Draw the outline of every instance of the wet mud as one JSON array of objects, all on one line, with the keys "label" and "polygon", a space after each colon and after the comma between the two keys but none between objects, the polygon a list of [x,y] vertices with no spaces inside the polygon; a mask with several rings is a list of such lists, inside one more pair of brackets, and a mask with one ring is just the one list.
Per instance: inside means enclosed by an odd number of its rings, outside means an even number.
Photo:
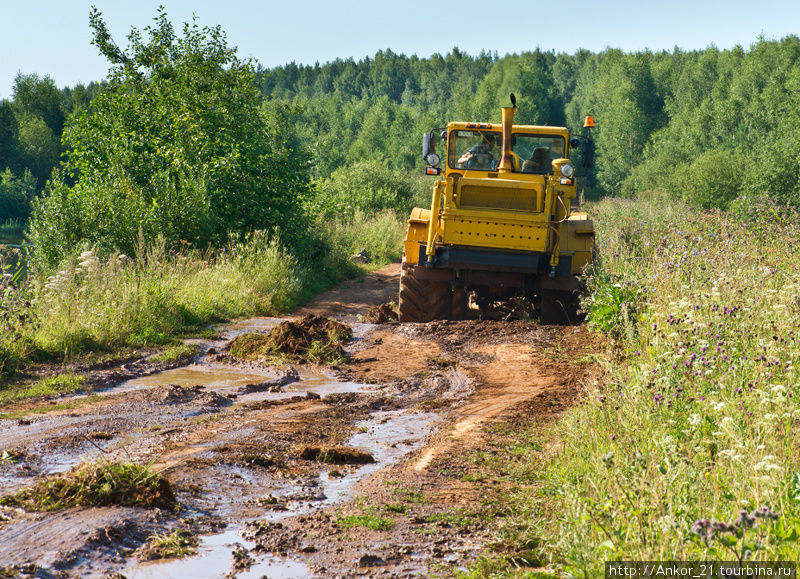
[{"label": "wet mud", "polygon": [[[198,355],[175,368],[147,366],[146,360],[131,360],[122,367],[102,368],[89,378],[104,386],[92,397],[80,393],[58,400],[76,402],[71,408],[47,411],[49,400],[20,405],[25,416],[0,422],[0,495],[6,495],[87,461],[131,461],[149,466],[169,480],[180,507],[174,511],[128,507],[81,508],[33,514],[18,508],[0,507],[0,570],[27,576],[103,577],[116,572],[128,577],[230,577],[426,576],[462,567],[484,550],[491,539],[490,525],[459,513],[478,510],[487,493],[503,491],[469,480],[471,454],[493,444],[487,426],[495,422],[530,424],[554,419],[579,397],[582,384],[597,371],[590,362],[574,362],[599,347],[584,328],[546,328],[530,322],[476,321],[377,325],[360,322],[371,308],[396,299],[400,266],[394,265],[320,296],[289,319],[300,326],[315,316],[334,319],[323,330],[352,328],[352,340],[342,340],[347,362],[333,368],[314,365],[303,358],[276,360],[257,356],[248,362],[230,354],[229,346],[244,336],[282,335],[295,345],[299,339],[285,319],[261,318],[240,320],[218,329],[218,340],[196,340]],[[176,531],[198,538],[195,554],[177,559],[151,560],[156,538]]]}]

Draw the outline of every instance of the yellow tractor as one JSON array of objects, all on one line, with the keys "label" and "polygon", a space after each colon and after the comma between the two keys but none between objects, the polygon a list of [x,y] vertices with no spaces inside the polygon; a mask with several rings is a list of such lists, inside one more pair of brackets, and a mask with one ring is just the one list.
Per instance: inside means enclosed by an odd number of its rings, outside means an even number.
[{"label": "yellow tractor", "polygon": [[[572,138],[565,127],[513,125],[515,106],[502,108],[502,123],[454,122],[423,135],[423,154],[426,174],[441,176],[434,184],[431,209],[413,208],[404,243],[398,307],[400,322],[425,322],[438,319],[462,319],[485,308],[490,301],[505,300],[522,294],[534,302],[542,324],[575,324],[578,316],[579,275],[592,261],[595,232],[593,222],[577,208],[575,167],[569,158],[570,148],[581,150],[581,166],[591,168],[593,161],[593,144],[588,130],[595,125],[592,117],[586,117],[585,134]],[[444,160],[436,151],[436,143],[441,141]]]}]

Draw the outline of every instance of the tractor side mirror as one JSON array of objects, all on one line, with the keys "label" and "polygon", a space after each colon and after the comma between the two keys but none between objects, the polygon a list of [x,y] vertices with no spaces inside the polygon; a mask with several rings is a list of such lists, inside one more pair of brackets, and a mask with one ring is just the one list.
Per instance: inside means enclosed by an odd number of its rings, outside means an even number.
[{"label": "tractor side mirror", "polygon": [[582,141],[581,145],[582,167],[588,169],[593,168],[594,164],[594,156],[595,148],[593,140],[587,138]]},{"label": "tractor side mirror", "polygon": [[570,147],[574,148],[578,148],[580,145],[580,139],[576,138],[569,139],[569,143]]},{"label": "tractor side mirror", "polygon": [[435,152],[435,144],[434,137],[433,133],[425,133],[423,136],[422,156],[426,161],[429,154]]}]

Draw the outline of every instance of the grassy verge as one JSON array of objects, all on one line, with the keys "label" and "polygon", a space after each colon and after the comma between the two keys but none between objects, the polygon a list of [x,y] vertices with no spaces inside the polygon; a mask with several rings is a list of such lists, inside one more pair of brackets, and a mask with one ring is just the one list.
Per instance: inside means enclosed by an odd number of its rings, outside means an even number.
[{"label": "grassy verge", "polygon": [[29,398],[50,396],[56,394],[74,392],[81,389],[85,383],[85,376],[72,373],[66,373],[45,378],[28,383],[22,383],[13,388],[8,388],[0,389],[0,408],[14,402]]},{"label": "grassy verge", "polygon": [[[27,280],[4,278],[0,282],[0,390],[3,378],[34,360],[64,361],[92,352],[170,344],[178,337],[197,332],[207,324],[245,316],[287,313],[312,295],[345,279],[399,257],[403,227],[401,218],[387,211],[369,217],[356,212],[347,222],[319,224],[325,244],[312,252],[316,257],[299,258],[288,253],[276,238],[260,232],[231,242],[226,248],[212,253],[165,246],[164,242],[141,242],[136,257],[115,254],[104,257],[89,249],[65,262],[58,271],[47,277],[32,272]],[[368,267],[353,263],[350,256],[365,248],[373,260]]]},{"label": "grassy verge", "polygon": [[187,362],[195,357],[199,354],[200,350],[199,346],[195,344],[178,344],[166,348],[154,356],[150,357],[150,362],[158,364],[170,364],[180,362]]},{"label": "grassy verge", "polygon": [[[537,492],[509,498],[508,508],[521,516],[506,519],[502,532],[513,553],[534,544],[536,559],[572,577],[602,577],[604,561],[618,559],[655,560],[800,560],[800,375],[800,255],[796,250],[800,229],[798,216],[767,204],[745,216],[715,212],[702,213],[668,199],[651,197],[634,200],[608,199],[592,208],[598,227],[600,266],[591,279],[590,324],[615,338],[617,346],[606,368],[609,380],[590,392],[547,436],[559,445],[536,475],[539,481]],[[517,573],[506,566],[506,575]]]}]

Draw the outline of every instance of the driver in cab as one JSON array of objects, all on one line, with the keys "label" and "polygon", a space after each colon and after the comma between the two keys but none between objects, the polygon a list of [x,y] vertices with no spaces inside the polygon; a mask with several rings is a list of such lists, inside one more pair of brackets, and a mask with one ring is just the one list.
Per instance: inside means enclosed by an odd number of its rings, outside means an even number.
[{"label": "driver in cab", "polygon": [[492,153],[495,143],[494,135],[488,134],[483,134],[481,143],[472,147],[458,159],[458,164],[465,164],[465,168],[469,170],[489,170],[493,168],[494,160]]}]

